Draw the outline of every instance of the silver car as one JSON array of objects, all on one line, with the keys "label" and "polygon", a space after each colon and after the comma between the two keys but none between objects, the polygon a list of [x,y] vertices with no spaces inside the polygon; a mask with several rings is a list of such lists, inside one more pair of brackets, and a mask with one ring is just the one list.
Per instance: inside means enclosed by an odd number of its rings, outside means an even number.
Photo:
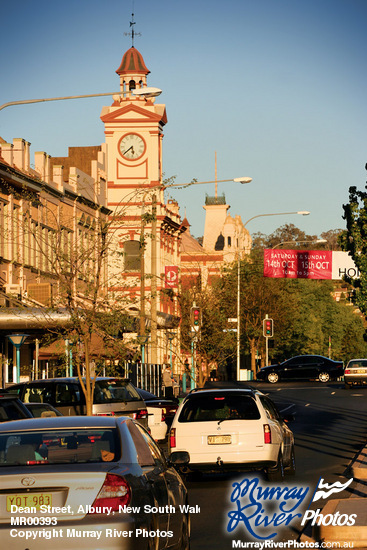
[{"label": "silver car", "polygon": [[353,385],[362,385],[367,384],[367,359],[354,359],[349,361],[344,371],[344,381],[346,389],[350,389]]},{"label": "silver car", "polygon": [[89,417],[75,416],[32,419],[3,423],[0,427],[0,535],[3,547],[15,550],[33,549],[103,550],[160,548],[188,550],[190,526],[186,487],[176,470],[168,463],[151,437],[140,424],[127,417]]},{"label": "silver car", "polygon": [[[7,391],[16,395],[25,403],[47,403],[58,409],[63,416],[86,415],[85,398],[78,377],[72,378],[56,378],[30,381],[10,386]],[[93,415],[129,416],[140,422],[144,427],[148,427],[148,413],[144,401],[140,396],[137,390],[128,379],[112,377],[96,377],[93,401]]]}]

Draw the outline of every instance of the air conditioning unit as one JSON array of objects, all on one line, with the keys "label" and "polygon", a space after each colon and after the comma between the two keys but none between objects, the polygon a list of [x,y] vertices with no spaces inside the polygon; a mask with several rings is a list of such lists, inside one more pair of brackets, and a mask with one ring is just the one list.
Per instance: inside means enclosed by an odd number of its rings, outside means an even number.
[{"label": "air conditioning unit", "polygon": [[8,294],[20,296],[22,292],[21,285],[11,284],[6,284],[4,285],[5,291]]}]

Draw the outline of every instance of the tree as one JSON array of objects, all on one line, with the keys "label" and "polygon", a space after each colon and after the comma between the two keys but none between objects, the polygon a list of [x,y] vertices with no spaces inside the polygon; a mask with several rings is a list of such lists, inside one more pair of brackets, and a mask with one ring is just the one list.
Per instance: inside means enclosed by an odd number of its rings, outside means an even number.
[{"label": "tree", "polygon": [[[108,289],[117,286],[118,276],[121,271],[122,253],[116,243],[119,239],[119,232],[124,223],[124,209],[120,208],[114,213],[92,201],[78,195],[71,200],[52,201],[43,191],[37,193],[23,187],[22,191],[11,190],[18,206],[15,218],[13,209],[5,221],[8,231],[4,238],[12,241],[10,246],[19,248],[17,262],[24,267],[34,261],[38,271],[37,282],[42,272],[42,283],[53,288],[46,302],[40,303],[37,294],[29,293],[18,310],[20,314],[25,311],[36,319],[41,319],[47,333],[54,339],[58,337],[68,341],[86,401],[86,413],[91,416],[96,372],[95,367],[101,359],[123,357],[128,351],[121,337],[129,321],[126,309],[129,304],[128,295],[129,287],[121,278],[118,286],[125,291],[114,296]],[[63,322],[57,322],[58,315],[63,312]],[[36,283],[30,286],[38,287]]]},{"label": "tree", "polygon": [[349,190],[349,203],[344,205],[343,204],[344,214],[343,218],[346,220],[347,230],[340,235],[339,241],[343,250],[347,251],[352,258],[360,273],[360,278],[351,280],[346,278],[347,282],[351,283],[356,290],[354,297],[354,301],[365,317],[367,313],[367,216],[367,192],[358,190],[354,185]]}]

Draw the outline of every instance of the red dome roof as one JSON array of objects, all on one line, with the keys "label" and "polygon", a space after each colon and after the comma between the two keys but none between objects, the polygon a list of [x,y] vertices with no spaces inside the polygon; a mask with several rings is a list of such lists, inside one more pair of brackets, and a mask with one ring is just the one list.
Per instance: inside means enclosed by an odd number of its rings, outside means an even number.
[{"label": "red dome roof", "polygon": [[140,52],[136,48],[132,47],[128,50],[127,50],[122,59],[120,66],[115,72],[120,75],[129,74],[142,74],[146,75],[150,73],[146,66],[143,58]]}]

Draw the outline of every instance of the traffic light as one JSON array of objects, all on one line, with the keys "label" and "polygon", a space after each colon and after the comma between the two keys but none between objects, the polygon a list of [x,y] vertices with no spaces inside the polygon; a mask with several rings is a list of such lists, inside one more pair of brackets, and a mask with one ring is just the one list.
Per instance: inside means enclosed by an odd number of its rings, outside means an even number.
[{"label": "traffic light", "polygon": [[191,329],[195,331],[199,331],[200,328],[202,323],[202,317],[201,308],[196,306],[192,306],[190,312],[190,321]]},{"label": "traffic light", "polygon": [[263,320],[263,336],[266,337],[273,337],[273,320],[267,318]]}]

